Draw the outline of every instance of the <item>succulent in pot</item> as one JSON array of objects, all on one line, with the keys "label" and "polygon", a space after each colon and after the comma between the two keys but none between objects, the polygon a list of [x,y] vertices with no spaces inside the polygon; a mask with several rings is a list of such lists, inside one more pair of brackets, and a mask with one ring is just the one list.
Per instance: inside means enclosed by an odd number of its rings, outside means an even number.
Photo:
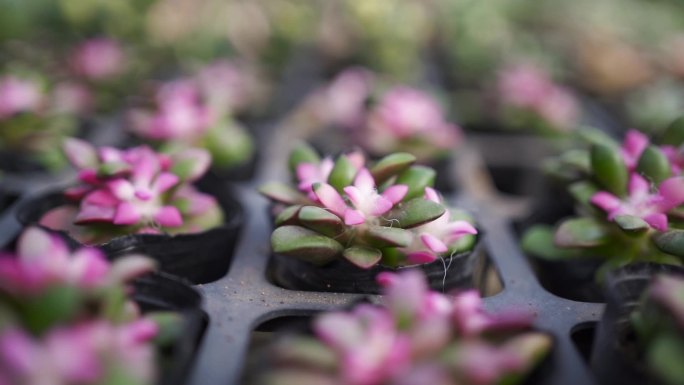
[{"label": "succulent in pot", "polygon": [[236,119],[235,113],[244,110],[254,96],[250,94],[250,86],[243,80],[242,73],[236,65],[225,61],[215,63],[199,71],[196,76],[165,82],[156,90],[153,107],[147,108],[135,108],[129,114],[132,132],[137,136],[145,140],[156,144],[166,153],[189,147],[200,147],[210,152],[214,160],[213,167],[221,172],[246,164],[253,158],[255,150],[252,138],[245,127]]},{"label": "succulent in pot", "polygon": [[4,383],[27,385],[49,382],[63,384],[155,384],[159,376],[160,349],[174,343],[183,327],[182,318],[179,313],[158,312],[141,315],[139,307],[130,296],[130,286],[134,278],[153,271],[155,262],[142,256],[128,256],[110,264],[101,251],[93,248],[81,248],[72,253],[61,239],[38,228],[28,228],[19,238],[16,252],[5,251],[0,258],[0,380]]},{"label": "succulent in pot", "polygon": [[[670,264],[681,264],[684,253],[681,243],[683,233],[681,207],[684,202],[684,178],[681,174],[677,147],[682,145],[672,130],[669,135],[672,139],[664,146],[651,145],[647,137],[636,131],[629,131],[622,146],[605,140],[593,144],[588,152],[577,154],[585,159],[571,166],[579,179],[569,185],[568,190],[575,200],[578,216],[562,219],[555,228],[547,225],[534,226],[527,231],[523,240],[523,248],[543,264],[588,261],[593,267],[585,271],[587,276],[580,278],[589,286],[593,274],[599,279],[610,269],[638,261],[647,261]],[[572,297],[572,288],[555,288],[561,292],[569,289]],[[596,287],[592,286],[592,295],[596,295]],[[568,276],[567,270],[562,273]]]},{"label": "succulent in pot", "polygon": [[2,170],[9,172],[19,172],[43,170],[59,170],[67,164],[59,149],[59,144],[65,137],[76,134],[79,127],[78,116],[86,106],[88,100],[82,99],[74,100],[63,95],[70,90],[78,92],[78,90],[67,83],[59,83],[47,88],[47,81],[38,76],[7,74],[0,77],[0,151],[3,155]]},{"label": "succulent in pot", "polygon": [[329,158],[320,159],[317,153],[306,145],[301,145],[291,153],[290,164],[295,173],[296,187],[276,182],[263,185],[259,191],[276,203],[275,229],[271,238],[272,247],[278,258],[287,257],[282,263],[290,267],[289,275],[310,289],[378,292],[379,288],[373,282],[373,277],[383,269],[394,269],[417,265],[429,266],[431,285],[445,284],[447,263],[456,262],[452,272],[455,277],[447,286],[473,285],[473,276],[479,256],[473,250],[478,232],[465,213],[446,207],[437,191],[431,188],[435,175],[435,171],[427,167],[414,165],[415,157],[407,153],[396,153],[387,156],[371,166],[366,165],[364,154],[357,151],[340,155],[336,160]]},{"label": "succulent in pot", "polygon": [[101,244],[110,256],[117,256],[133,250],[142,250],[160,262],[162,270],[182,276],[195,282],[216,279],[218,274],[225,274],[229,265],[230,253],[224,253],[233,249],[242,218],[240,207],[218,183],[209,187],[215,195],[202,192],[193,184],[208,170],[211,160],[209,153],[201,149],[189,149],[170,155],[158,153],[145,145],[122,150],[110,147],[97,148],[79,139],[68,138],[63,145],[68,158],[78,171],[78,183],[59,192],[44,194],[25,204],[18,210],[19,220],[25,223],[39,223],[48,228],[59,231],[81,243],[90,244]]},{"label": "succulent in pot", "polygon": [[312,323],[313,335],[284,336],[265,349],[268,370],[260,373],[254,383],[268,385],[295,383],[366,385],[393,384],[479,384],[520,383],[550,351],[552,343],[551,337],[543,333],[530,330],[532,319],[531,315],[514,312],[491,314],[484,311],[479,295],[473,291],[462,292],[453,297],[429,290],[425,278],[418,271],[408,271],[399,274],[383,273],[378,276],[384,295],[379,306],[363,303],[347,311],[335,311],[317,315]]}]

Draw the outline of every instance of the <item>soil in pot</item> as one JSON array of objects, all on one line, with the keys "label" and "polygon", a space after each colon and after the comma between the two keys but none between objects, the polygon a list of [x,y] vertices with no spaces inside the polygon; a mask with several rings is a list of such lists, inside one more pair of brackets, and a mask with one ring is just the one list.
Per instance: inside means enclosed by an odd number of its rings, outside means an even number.
[{"label": "soil in pot", "polygon": [[[109,258],[113,259],[130,254],[145,254],[160,262],[160,270],[186,279],[195,284],[211,282],[224,276],[228,271],[244,219],[243,209],[226,185],[213,180],[206,179],[197,184],[199,189],[216,197],[224,213],[224,224],[202,232],[176,235],[144,234],[136,234],[120,236],[97,246],[103,249]],[[17,218],[24,226],[39,223],[48,211],[68,204],[61,190],[47,192],[24,202],[17,210]],[[49,230],[58,231],[72,246],[80,243],[67,233],[49,225]]]},{"label": "soil in pot", "polygon": [[381,290],[375,279],[376,275],[384,271],[399,272],[405,269],[421,269],[428,279],[430,287],[434,290],[443,291],[474,288],[484,291],[485,279],[487,261],[482,240],[479,238],[473,250],[421,265],[417,265],[395,268],[377,265],[369,269],[361,269],[343,259],[339,259],[323,266],[317,266],[292,257],[280,255],[273,255],[269,264],[268,277],[274,284],[287,289],[294,290],[370,294],[380,294]]}]

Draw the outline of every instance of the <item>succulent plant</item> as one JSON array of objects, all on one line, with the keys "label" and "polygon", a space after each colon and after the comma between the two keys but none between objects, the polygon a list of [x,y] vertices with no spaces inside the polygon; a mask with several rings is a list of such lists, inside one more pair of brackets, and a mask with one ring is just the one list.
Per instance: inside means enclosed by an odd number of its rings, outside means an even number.
[{"label": "succulent plant", "polygon": [[427,167],[414,165],[415,157],[407,153],[392,153],[368,168],[365,164],[365,156],[357,151],[340,155],[336,160],[329,158],[320,159],[317,153],[307,145],[303,144],[294,149],[290,157],[290,166],[295,175],[296,188],[276,181],[262,186],[260,192],[277,203],[278,214],[274,221],[276,226],[271,239],[274,252],[302,259],[321,266],[341,257],[361,268],[369,268],[379,263],[391,266],[430,262],[440,257],[445,257],[473,246],[472,242],[465,246],[460,242],[465,236],[477,234],[477,230],[467,220],[450,220],[447,206],[443,205],[438,193],[430,187],[435,177],[435,171]]},{"label": "succulent plant", "polygon": [[531,64],[519,64],[500,69],[497,75],[496,96],[502,114],[501,119],[504,124],[528,129],[532,128],[544,133],[549,132],[565,132],[575,129],[580,118],[579,103],[569,89],[554,82],[548,73],[539,67]]},{"label": "succulent plant", "polygon": [[[78,208],[59,208],[47,214],[41,221],[45,225],[64,230],[65,225],[79,240],[90,243],[107,240],[116,235],[143,233],[177,233],[202,231],[220,224],[222,219],[222,214],[215,198],[200,192],[191,184],[202,176],[210,166],[211,158],[206,151],[199,149],[188,149],[170,156],[157,153],[147,146],[143,146],[122,150],[109,147],[96,148],[84,141],[71,138],[65,141],[64,150],[71,163],[78,171],[79,184],[66,190],[64,195],[71,201],[78,204]],[[62,215],[70,218],[75,226],[63,223]],[[63,211],[71,211],[71,217]]]},{"label": "succulent plant", "polygon": [[160,145],[166,153],[189,147],[201,147],[209,151],[214,159],[214,166],[220,169],[226,169],[248,162],[254,151],[252,140],[245,128],[233,117],[235,113],[244,110],[253,98],[250,86],[238,66],[226,61],[214,63],[200,70],[196,76],[167,82],[156,91],[153,109],[138,108],[131,111],[129,115],[133,133],[144,139]]},{"label": "succulent plant", "polygon": [[364,385],[415,384],[513,384],[519,382],[550,350],[551,338],[543,333],[528,331],[532,321],[531,315],[513,312],[494,315],[484,311],[479,295],[473,291],[464,292],[452,297],[429,290],[424,277],[417,271],[407,271],[401,274],[381,273],[377,279],[384,289],[381,306],[361,304],[348,311],[329,312],[317,316],[313,322],[314,336],[291,336],[277,341],[267,353],[274,369],[261,376],[261,384],[275,385],[295,383]]},{"label": "succulent plant", "polygon": [[59,83],[47,88],[47,81],[38,76],[8,74],[0,77],[0,150],[20,154],[28,158],[48,170],[58,170],[66,164],[64,158],[58,149],[59,144],[64,137],[76,134],[78,126],[77,116],[86,108],[89,98],[86,91],[68,83]]},{"label": "succulent plant", "polygon": [[447,121],[444,111],[439,101],[426,91],[404,85],[387,84],[380,76],[362,67],[352,67],[340,73],[327,85],[315,91],[305,102],[302,108],[306,117],[312,117],[317,125],[332,125],[340,129],[348,131],[354,144],[362,147],[375,156],[384,156],[394,152],[409,152],[422,161],[431,161],[445,156],[462,142],[462,133],[460,127]]},{"label": "succulent plant", "polygon": [[606,138],[595,140],[588,151],[575,150],[572,162],[556,164],[556,168],[577,179],[567,188],[576,201],[579,217],[564,219],[554,230],[547,226],[535,226],[526,233],[522,246],[531,254],[545,258],[556,258],[590,256],[607,258],[603,270],[635,261],[654,261],[664,263],[680,264],[684,253],[681,206],[684,202],[684,177],[681,173],[679,149],[682,144],[681,125],[674,124],[667,132],[662,141],[668,145],[654,146],[645,135],[633,130],[628,132],[621,146]]},{"label": "succulent plant", "polygon": [[664,384],[672,385],[682,383],[684,379],[684,373],[678,363],[684,358],[684,281],[681,277],[666,275],[661,275],[655,277],[644,294],[639,305],[631,315],[631,323],[636,333],[636,338],[640,353],[650,371]]},{"label": "succulent plant", "polygon": [[62,239],[37,228],[29,228],[19,237],[16,253],[6,252],[0,256],[0,382],[4,384],[37,385],[46,382],[68,385],[101,384],[152,384],[157,376],[153,340],[165,331],[169,332],[179,320],[176,315],[163,313],[153,316],[141,317],[138,306],[128,298],[131,279],[154,270],[155,262],[142,256],[126,256],[111,264],[97,248],[82,248],[71,253]]}]

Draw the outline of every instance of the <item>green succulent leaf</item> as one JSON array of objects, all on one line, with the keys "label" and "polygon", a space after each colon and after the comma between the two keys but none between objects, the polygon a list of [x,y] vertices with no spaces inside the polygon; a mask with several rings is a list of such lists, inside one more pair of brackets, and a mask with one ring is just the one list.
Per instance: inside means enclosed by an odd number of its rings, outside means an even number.
[{"label": "green succulent leaf", "polygon": [[605,188],[618,196],[625,196],[628,178],[628,171],[621,154],[618,148],[604,145],[594,145],[591,149],[591,162],[593,174],[596,180]]},{"label": "green succulent leaf", "polygon": [[299,222],[304,226],[310,229],[330,237],[335,237],[344,232],[345,228],[343,221],[336,215],[322,208],[314,206],[304,206],[299,210],[298,215]]},{"label": "green succulent leaf", "polygon": [[328,178],[328,183],[341,193],[344,187],[351,185],[358,171],[346,155],[342,155],[337,160]]},{"label": "green succulent leaf", "polygon": [[275,227],[286,225],[296,224],[298,221],[298,216],[299,210],[303,207],[300,205],[293,205],[287,207],[276,216],[275,221]]},{"label": "green succulent leaf", "polygon": [[275,229],[271,237],[271,245],[275,253],[298,258],[316,265],[323,265],[332,261],[344,250],[343,246],[338,242],[331,238],[320,234],[316,232],[300,226],[283,226]]},{"label": "green succulent leaf", "polygon": [[263,195],[272,200],[288,204],[304,203],[308,200],[303,194],[291,187],[283,183],[277,182],[269,182],[259,187],[258,191]]},{"label": "green succulent leaf", "polygon": [[390,211],[385,217],[391,226],[405,229],[415,227],[431,221],[438,218],[444,214],[446,209],[443,205],[432,201],[421,198],[415,198],[401,204]]},{"label": "green succulent leaf", "polygon": [[678,257],[684,257],[684,230],[672,230],[665,232],[656,234],[653,238],[655,244],[659,249],[665,253],[677,256]]},{"label": "green succulent leaf", "polygon": [[552,227],[547,225],[536,225],[527,230],[523,237],[521,245],[524,252],[535,257],[550,260],[560,260],[582,257],[582,251],[575,249],[567,249],[558,247],[554,242],[554,231]]},{"label": "green succulent leaf", "polygon": [[343,253],[344,258],[350,262],[358,267],[363,269],[367,269],[377,264],[381,260],[382,256],[382,252],[378,249],[370,247],[356,246],[345,249]]},{"label": "green succulent leaf", "polygon": [[181,336],[184,330],[184,319],[179,313],[168,311],[157,311],[146,314],[145,316],[156,323],[158,327],[158,332],[154,339],[155,345],[164,347],[167,346],[172,346],[177,341],[179,336]]},{"label": "green succulent leaf", "polygon": [[[105,163],[100,165],[97,169],[97,175],[101,177],[106,177],[116,175],[129,169],[129,165],[123,162],[111,162]],[[183,177],[174,170],[171,171],[182,178]]]},{"label": "green succulent leaf", "polygon": [[684,116],[682,116],[673,121],[666,129],[660,142],[666,145],[681,146],[684,142]]},{"label": "green succulent leaf", "polygon": [[599,191],[599,188],[594,184],[590,182],[586,181],[579,181],[572,184],[568,186],[568,190],[571,195],[575,200],[583,205],[588,207],[592,207],[590,200],[593,195]]},{"label": "green succulent leaf", "polygon": [[62,287],[54,287],[38,296],[22,302],[21,305],[22,321],[25,326],[34,333],[39,334],[51,327],[57,324],[64,323],[71,319],[78,313],[78,309],[84,298],[77,288],[64,286]]},{"label": "green succulent leaf", "polygon": [[671,168],[669,160],[666,156],[657,146],[651,145],[644,150],[638,162],[637,171],[648,178],[651,181],[658,184],[672,175]]},{"label": "green succulent leaf", "polygon": [[646,232],[650,227],[647,222],[640,218],[635,216],[627,215],[621,215],[616,217],[615,216],[615,221],[622,230],[628,233],[633,234],[640,234]]},{"label": "green succulent leaf", "polygon": [[288,161],[290,171],[293,175],[296,171],[297,166],[301,163],[309,163],[318,164],[321,160],[316,150],[311,147],[308,143],[302,142],[297,144],[290,154]]},{"label": "green succulent leaf", "polygon": [[402,201],[406,202],[414,198],[421,197],[424,195],[424,191],[426,187],[432,187],[437,173],[431,168],[423,166],[412,166],[405,170],[400,174],[394,184],[403,184],[408,186],[408,192]]},{"label": "green succulent leaf", "polygon": [[410,231],[395,227],[375,226],[370,226],[364,236],[365,240],[374,247],[382,248],[387,247],[408,247],[411,243],[413,239],[413,235]]},{"label": "green succulent leaf", "polygon": [[580,248],[585,248],[599,246],[603,244],[607,241],[608,231],[601,222],[595,219],[586,217],[580,218],[571,218],[563,221],[557,229],[554,238],[554,243],[557,247]]},{"label": "green succulent leaf", "polygon": [[378,185],[383,183],[391,178],[407,169],[416,161],[416,157],[408,153],[394,153],[383,158],[372,167],[370,171]]}]

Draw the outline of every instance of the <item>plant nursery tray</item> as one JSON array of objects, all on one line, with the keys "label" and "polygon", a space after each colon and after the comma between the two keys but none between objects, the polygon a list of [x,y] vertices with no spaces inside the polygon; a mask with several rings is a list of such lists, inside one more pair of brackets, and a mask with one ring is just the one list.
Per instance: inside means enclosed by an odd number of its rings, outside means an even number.
[{"label": "plant nursery tray", "polygon": [[[302,291],[285,289],[274,284],[270,278],[271,255],[270,242],[271,225],[267,212],[269,201],[256,193],[256,188],[265,181],[285,179],[288,148],[296,129],[281,126],[272,130],[268,141],[262,142],[263,156],[255,180],[230,185],[244,209],[246,221],[226,275],[212,282],[194,286],[203,296],[203,308],[208,317],[208,323],[187,381],[188,385],[226,385],[241,384],[247,356],[256,331],[271,330],[283,320],[310,316],[317,312],[345,307],[369,296],[361,294]],[[462,148],[450,169],[453,177],[460,190],[448,197],[450,201],[471,212],[485,235],[482,239],[491,277],[495,277],[484,294],[486,307],[492,311],[508,309],[525,309],[536,315],[535,328],[553,335],[554,346],[552,352],[527,383],[540,384],[594,384],[585,352],[589,350],[591,333],[603,310],[603,304],[572,301],[551,294],[541,286],[528,260],[520,250],[512,223],[529,213],[530,204],[521,204],[520,199],[508,197],[495,189],[479,151],[475,146]],[[14,212],[16,206],[42,188],[36,185],[0,217],[0,246],[5,246],[14,239],[21,229]],[[499,138],[498,145],[511,155],[509,167],[516,167],[516,151],[505,138]],[[488,138],[488,151],[496,150],[497,140]],[[530,146],[522,141],[519,146]],[[231,258],[228,249],[225,258]]]}]

